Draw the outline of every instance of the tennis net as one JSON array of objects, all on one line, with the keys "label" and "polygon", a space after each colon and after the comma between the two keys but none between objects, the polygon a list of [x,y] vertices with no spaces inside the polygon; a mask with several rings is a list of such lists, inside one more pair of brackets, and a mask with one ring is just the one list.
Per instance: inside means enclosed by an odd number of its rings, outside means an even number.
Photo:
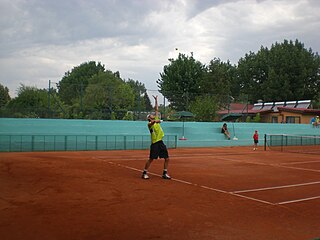
[{"label": "tennis net", "polygon": [[299,135],[277,134],[266,134],[265,137],[265,150],[266,150],[268,146],[268,149],[276,151],[290,152],[297,153],[307,153],[316,154],[320,153],[320,136],[316,135],[311,135],[307,136]]}]

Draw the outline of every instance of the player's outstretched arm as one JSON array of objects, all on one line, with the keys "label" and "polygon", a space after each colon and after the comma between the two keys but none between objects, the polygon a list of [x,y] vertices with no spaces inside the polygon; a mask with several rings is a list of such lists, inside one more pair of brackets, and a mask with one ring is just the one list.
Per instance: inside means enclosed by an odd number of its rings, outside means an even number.
[{"label": "player's outstretched arm", "polygon": [[156,123],[160,123],[161,121],[161,120],[157,118],[159,117],[158,110],[158,96],[156,95],[157,96],[153,96],[155,100],[155,114],[156,120],[154,120],[152,124]]}]

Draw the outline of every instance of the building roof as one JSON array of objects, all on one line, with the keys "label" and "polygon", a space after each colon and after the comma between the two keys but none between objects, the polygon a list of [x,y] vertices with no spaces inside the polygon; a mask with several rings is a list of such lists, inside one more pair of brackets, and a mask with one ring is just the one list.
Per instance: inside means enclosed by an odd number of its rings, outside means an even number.
[{"label": "building roof", "polygon": [[300,100],[302,101],[298,101],[296,107],[297,108],[309,108],[311,104],[311,100]]},{"label": "building roof", "polygon": [[[298,101],[290,101],[274,102],[258,103],[254,104],[254,107],[248,112],[256,113],[258,112],[264,114],[264,113],[275,112],[279,112],[281,108],[282,110],[280,111],[284,111],[284,109],[292,109],[287,111],[291,111],[298,110],[295,112],[299,112],[301,113],[302,111],[305,113],[314,112],[312,111],[304,111],[302,110],[311,110],[313,109],[309,109],[311,105],[311,100],[300,100]],[[261,109],[258,108],[262,105]]]},{"label": "building roof", "polygon": [[278,107],[278,110],[281,112],[285,111],[286,112],[292,112],[304,114],[315,115],[320,115],[320,109],[312,109],[300,108],[284,107]]},{"label": "building roof", "polygon": [[284,100],[283,102],[275,102],[273,109],[274,112],[277,112],[278,111],[278,107],[283,107],[285,104]]},{"label": "building roof", "polygon": [[265,111],[266,110],[271,110],[274,106],[274,102],[266,102],[268,103],[264,103],[263,108],[261,110]]},{"label": "building roof", "polygon": [[276,112],[282,112],[284,111],[289,112],[293,112],[302,114],[315,115],[320,115],[320,109],[310,109],[311,104],[311,100],[301,100],[297,101],[293,101],[271,102],[261,103],[261,102],[253,104],[232,103],[229,105],[229,109],[225,109],[218,111],[218,113],[224,121],[234,120],[242,116],[247,114],[254,115],[258,113],[262,114],[266,114]]},{"label": "building roof", "polygon": [[256,103],[252,106],[254,107],[250,110],[259,110],[263,107],[263,103]]},{"label": "building roof", "polygon": [[248,111],[253,108],[254,105],[250,104],[246,105],[248,104],[238,103],[231,103],[229,109],[223,109],[219,111],[218,112],[219,115],[221,115],[233,113],[246,113],[248,108]]}]

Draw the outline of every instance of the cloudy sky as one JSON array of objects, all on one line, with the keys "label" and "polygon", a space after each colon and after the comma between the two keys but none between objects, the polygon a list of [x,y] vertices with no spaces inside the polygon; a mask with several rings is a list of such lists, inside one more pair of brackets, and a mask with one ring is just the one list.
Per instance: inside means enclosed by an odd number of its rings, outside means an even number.
[{"label": "cloudy sky", "polygon": [[119,71],[123,79],[133,79],[144,83],[147,89],[153,90],[157,89],[156,81],[163,70],[163,66],[168,64],[168,58],[175,58],[179,52],[190,55],[193,51],[193,56],[204,64],[208,64],[210,60],[216,57],[234,64],[249,51],[257,52],[261,46],[270,47],[272,43],[298,39],[314,52],[320,52],[320,0],[315,0],[0,0],[0,83],[9,88],[11,97],[16,96],[16,91],[21,83],[27,86],[34,86],[47,89],[49,80],[55,83],[61,80],[65,73],[74,67],[89,61],[101,62],[109,71]]}]

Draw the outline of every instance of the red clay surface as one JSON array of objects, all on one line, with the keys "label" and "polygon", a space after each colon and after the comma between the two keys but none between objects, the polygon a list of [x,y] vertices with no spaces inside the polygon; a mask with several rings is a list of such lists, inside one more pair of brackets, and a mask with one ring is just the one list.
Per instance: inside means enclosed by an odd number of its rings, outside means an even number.
[{"label": "red clay surface", "polygon": [[320,237],[320,163],[318,155],[287,154],[279,152],[263,151],[252,151],[252,147],[229,147],[225,148],[207,148],[169,149],[171,160],[168,168],[173,180],[161,180],[163,160],[154,161],[150,168],[150,180],[141,179],[141,173],[148,155],[148,150],[83,152],[43,152],[21,153],[0,153],[0,240],[83,240],[127,239],[216,240],[309,240]]}]

